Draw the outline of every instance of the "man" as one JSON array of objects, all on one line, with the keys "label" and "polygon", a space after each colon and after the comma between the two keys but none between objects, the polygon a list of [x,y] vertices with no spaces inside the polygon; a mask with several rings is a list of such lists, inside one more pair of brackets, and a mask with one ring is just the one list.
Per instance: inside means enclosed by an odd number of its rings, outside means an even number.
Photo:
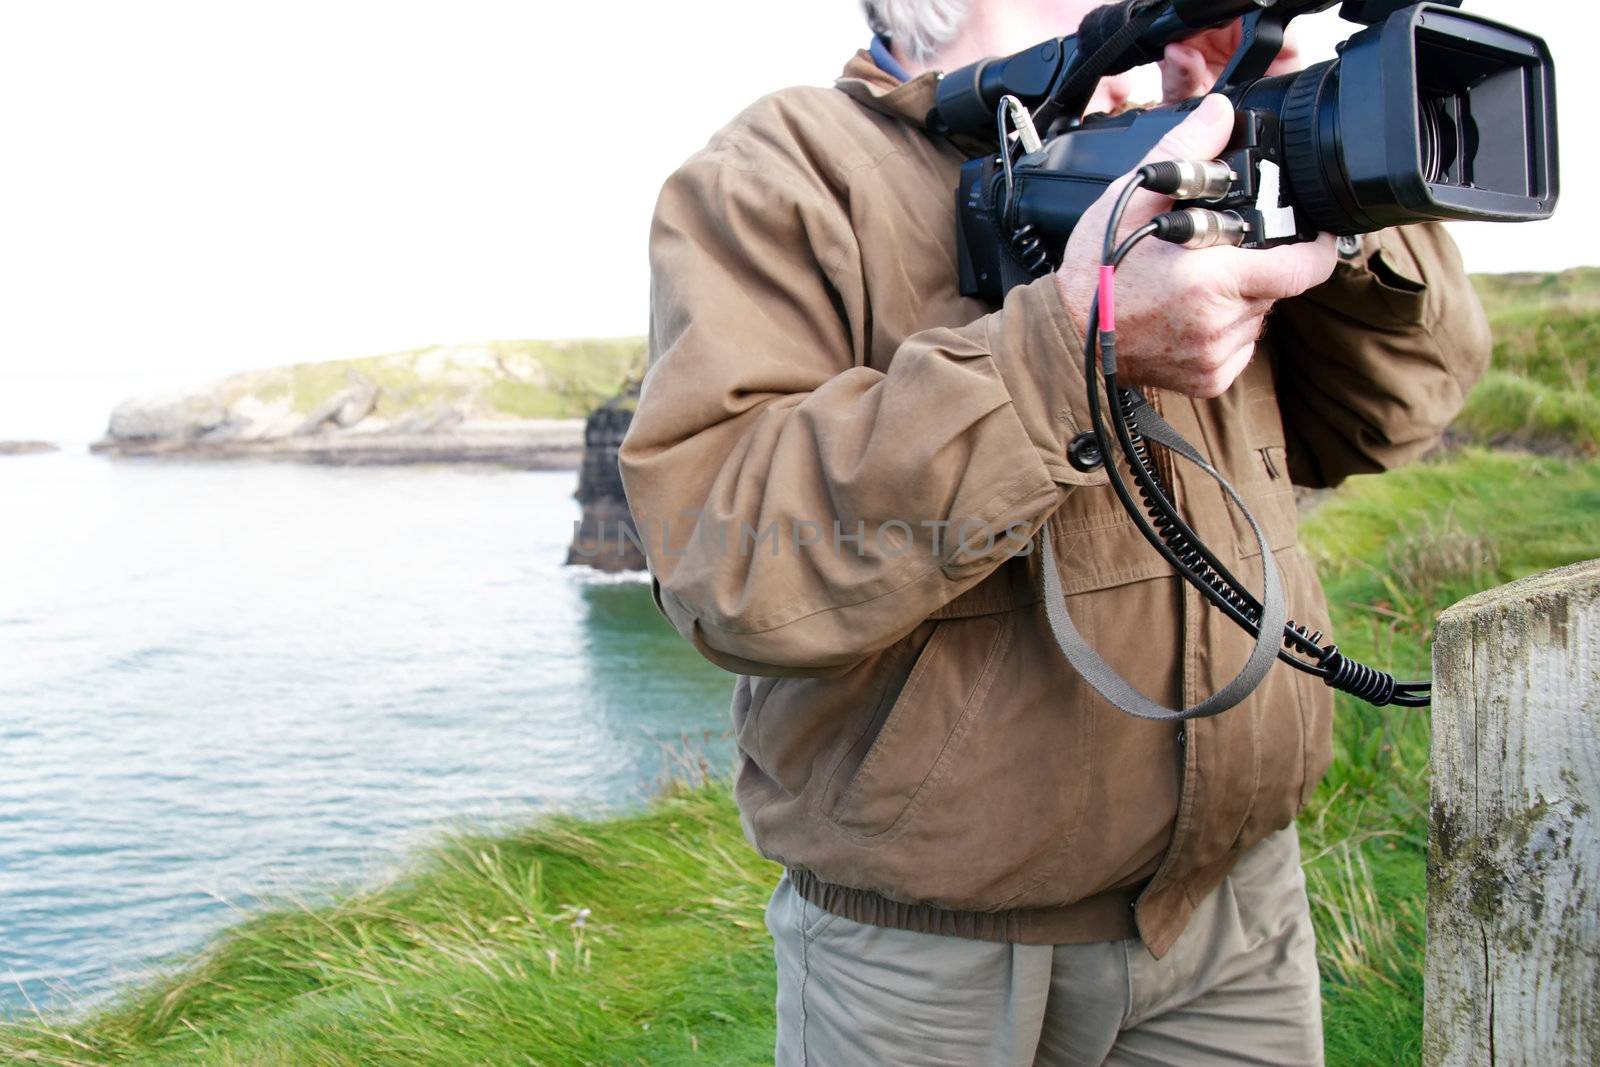
[{"label": "man", "polygon": [[[851,60],[835,88],[782,91],[749,107],[665,184],[652,231],[652,364],[621,462],[666,616],[711,660],[738,674],[733,711],[742,764],[735,791],[751,841],[787,869],[767,911],[778,962],[779,1064],[1310,1064],[1322,1061],[1318,978],[1294,821],[1330,762],[1331,698],[1321,682],[1279,666],[1244,705],[1182,728],[1122,715],[1073,673],[1049,635],[1036,555],[1016,552],[1048,522],[1073,619],[1108,662],[1158,700],[1192,703],[1229,679],[1248,653],[1248,638],[1178,580],[1142,540],[1099,473],[1069,463],[1068,444],[1088,426],[1080,346],[1109,201],[1075,231],[1060,272],[1012,290],[999,310],[958,295],[951,201],[964,151],[924,128],[939,72],[1070,30],[1090,0],[867,0],[877,42]],[[1266,251],[1140,245],[1118,274],[1120,367],[1238,488],[1265,529],[1298,621],[1325,627],[1323,595],[1297,541],[1293,484],[1323,486],[1410,460],[1435,442],[1487,361],[1487,328],[1449,238],[1431,225],[1373,235],[1341,263],[1331,239]],[[1181,465],[1167,473],[1186,518],[1241,579],[1260,580],[1260,559],[1249,531],[1209,481]],[[1172,99],[1203,93],[1229,51],[1236,27],[1169,48],[1162,77]],[[1167,137],[1150,158],[1210,159],[1228,140],[1230,107],[1216,97]],[[1149,193],[1134,202],[1126,231],[1169,205]],[[1096,106],[1116,105],[1125,88],[1107,83]]]}]

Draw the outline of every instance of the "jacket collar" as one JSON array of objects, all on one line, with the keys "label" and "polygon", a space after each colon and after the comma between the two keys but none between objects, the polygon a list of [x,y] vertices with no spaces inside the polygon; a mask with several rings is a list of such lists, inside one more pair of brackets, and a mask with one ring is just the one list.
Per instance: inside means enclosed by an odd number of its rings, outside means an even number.
[{"label": "jacket collar", "polygon": [[936,106],[940,72],[927,71],[903,83],[881,68],[867,50],[859,50],[849,61],[835,84],[837,88],[865,107],[909,124],[935,137],[941,137],[969,157],[982,155],[994,149],[993,140],[963,135],[945,135],[930,127],[928,119]]},{"label": "jacket collar", "polygon": [[838,88],[864,106],[912,124],[920,128],[926,128],[928,115],[935,106],[939,74],[931,70],[903,83],[877,65],[869,51],[864,49],[856,52],[846,65],[836,84]]}]

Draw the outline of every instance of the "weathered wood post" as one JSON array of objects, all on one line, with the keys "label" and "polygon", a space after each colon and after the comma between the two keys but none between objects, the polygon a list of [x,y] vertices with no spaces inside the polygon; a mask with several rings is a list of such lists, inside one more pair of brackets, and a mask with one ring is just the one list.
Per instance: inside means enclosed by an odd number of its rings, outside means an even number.
[{"label": "weathered wood post", "polygon": [[1545,573],[1468,598],[1442,615],[1436,635],[1424,1058],[1427,1065],[1525,1065],[1535,1067],[1600,1064],[1600,821],[1593,806],[1600,802],[1600,559]]}]

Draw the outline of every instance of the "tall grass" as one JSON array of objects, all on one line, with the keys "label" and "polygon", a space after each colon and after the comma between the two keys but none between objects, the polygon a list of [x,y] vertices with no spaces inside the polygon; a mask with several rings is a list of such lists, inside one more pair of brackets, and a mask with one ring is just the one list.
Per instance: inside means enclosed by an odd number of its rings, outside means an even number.
[{"label": "tall grass", "polygon": [[1557,274],[1486,276],[1475,279],[1493,327],[1495,339],[1493,367],[1471,395],[1456,427],[1461,436],[1478,442],[1589,456],[1600,454],[1600,286],[1600,269],[1586,268]]},{"label": "tall grass", "polygon": [[[725,784],[675,788],[644,812],[597,822],[558,818],[509,836],[455,838],[390,884],[325,907],[286,906],[256,915],[225,932],[198,960],[86,1017],[23,1019],[0,1027],[0,1062],[52,1064],[755,1064],[770,1060],[773,978],[761,911],[777,872],[746,846]],[[1600,552],[1600,463],[1471,451],[1388,475],[1358,479],[1310,516],[1305,537],[1329,588],[1338,639],[1352,652],[1412,673],[1427,670],[1426,641],[1436,610],[1480,588]],[[1336,762],[1301,823],[1323,969],[1329,1063],[1354,1065],[1415,1063],[1420,1045],[1428,720],[1425,714],[1341,702],[1336,725]]]},{"label": "tall grass", "polygon": [[[1328,589],[1337,640],[1356,656],[1412,676],[1426,676],[1433,623],[1439,611],[1469,594],[1548,568],[1600,555],[1600,463],[1521,454],[1469,450],[1380,476],[1355,479],[1309,516],[1302,534]],[[1334,764],[1300,823],[1324,972],[1324,1010],[1329,1062],[1338,1065],[1418,1063],[1421,1037],[1429,722],[1426,711],[1375,708],[1341,697],[1336,711]]]},{"label": "tall grass", "polygon": [[770,1054],[769,1028],[773,983],[761,912],[776,873],[745,845],[725,786],[674,789],[642,813],[604,821],[554,819],[516,835],[456,838],[433,851],[400,881],[324,907],[287,906],[264,912],[230,929],[203,955],[174,975],[80,1021],[17,1021],[0,1028],[0,1061],[10,1064],[465,1064],[758,1063]]},{"label": "tall grass", "polygon": [[[602,821],[555,819],[508,836],[463,836],[442,844],[396,881],[325,907],[285,906],[247,918],[170,976],[136,988],[111,1005],[78,1017],[45,1016],[0,1024],[0,1062],[61,1065],[140,1064],[701,1064],[738,1065],[770,1062],[773,978],[761,911],[777,872],[746,846],[725,784],[674,788],[643,812]],[[1469,594],[1535,572],[1600,554],[1600,464],[1589,460],[1588,429],[1496,411],[1499,376],[1591,402],[1599,391],[1593,318],[1600,296],[1600,270],[1479,281],[1497,328],[1496,372],[1470,400],[1462,434],[1481,441],[1526,439],[1553,455],[1461,449],[1407,469],[1351,481],[1311,514],[1302,535],[1328,589],[1336,638],[1354,655],[1413,675],[1427,672],[1433,620],[1442,608]],[[1333,1065],[1411,1064],[1420,1061],[1429,724],[1426,711],[1382,710],[1340,698],[1333,765],[1300,824],[1321,958],[1328,1060]]]}]

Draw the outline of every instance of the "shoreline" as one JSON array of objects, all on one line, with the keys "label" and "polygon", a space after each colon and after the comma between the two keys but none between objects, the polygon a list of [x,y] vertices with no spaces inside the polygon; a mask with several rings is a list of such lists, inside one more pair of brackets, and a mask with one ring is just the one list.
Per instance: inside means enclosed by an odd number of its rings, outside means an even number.
[{"label": "shoreline", "polygon": [[60,446],[52,442],[40,440],[0,440],[0,456],[48,454],[60,451]]},{"label": "shoreline", "polygon": [[100,438],[88,447],[96,455],[204,460],[259,459],[345,466],[394,466],[420,464],[480,465],[539,470],[577,470],[583,464],[585,418],[643,371],[644,342],[630,339],[556,342],[499,341],[433,346],[383,355],[244,371],[208,384],[127,398],[113,408]]},{"label": "shoreline", "polygon": [[[709,780],[691,753],[681,783],[639,810],[540,815],[525,825],[471,827],[420,848],[392,873],[310,905],[267,898],[197,948],[87,1004],[0,1018],[0,1062],[46,1062],[86,1067],[145,1062],[392,1062],[467,1063],[503,1060],[509,1049],[534,1062],[760,1063],[772,1044],[772,962],[762,912],[779,871],[748,847],[728,782]],[[1594,463],[1475,449],[1339,487],[1306,523],[1306,547],[1327,585],[1334,631],[1357,657],[1380,653],[1399,671],[1425,671],[1428,633],[1437,611],[1470,592],[1600,552],[1600,537],[1586,518],[1600,478]],[[1427,717],[1385,722],[1384,713],[1341,700],[1332,768],[1299,818],[1323,974],[1330,1066],[1414,1062],[1423,1031],[1422,976],[1426,927]],[[1417,598],[1412,606],[1375,619],[1363,606],[1377,603],[1395,584]],[[1441,555],[1393,554],[1395,544],[1464,546]],[[1341,803],[1353,787],[1380,799],[1369,806]],[[1366,743],[1397,724],[1387,752]]]},{"label": "shoreline", "polygon": [[256,439],[172,439],[120,440],[106,437],[87,446],[90,453],[103,456],[216,460],[261,459],[339,466],[396,466],[428,464],[496,465],[532,470],[578,470],[584,453],[584,419],[540,420],[537,425],[509,426],[505,428],[458,429],[447,433],[350,433]]}]

